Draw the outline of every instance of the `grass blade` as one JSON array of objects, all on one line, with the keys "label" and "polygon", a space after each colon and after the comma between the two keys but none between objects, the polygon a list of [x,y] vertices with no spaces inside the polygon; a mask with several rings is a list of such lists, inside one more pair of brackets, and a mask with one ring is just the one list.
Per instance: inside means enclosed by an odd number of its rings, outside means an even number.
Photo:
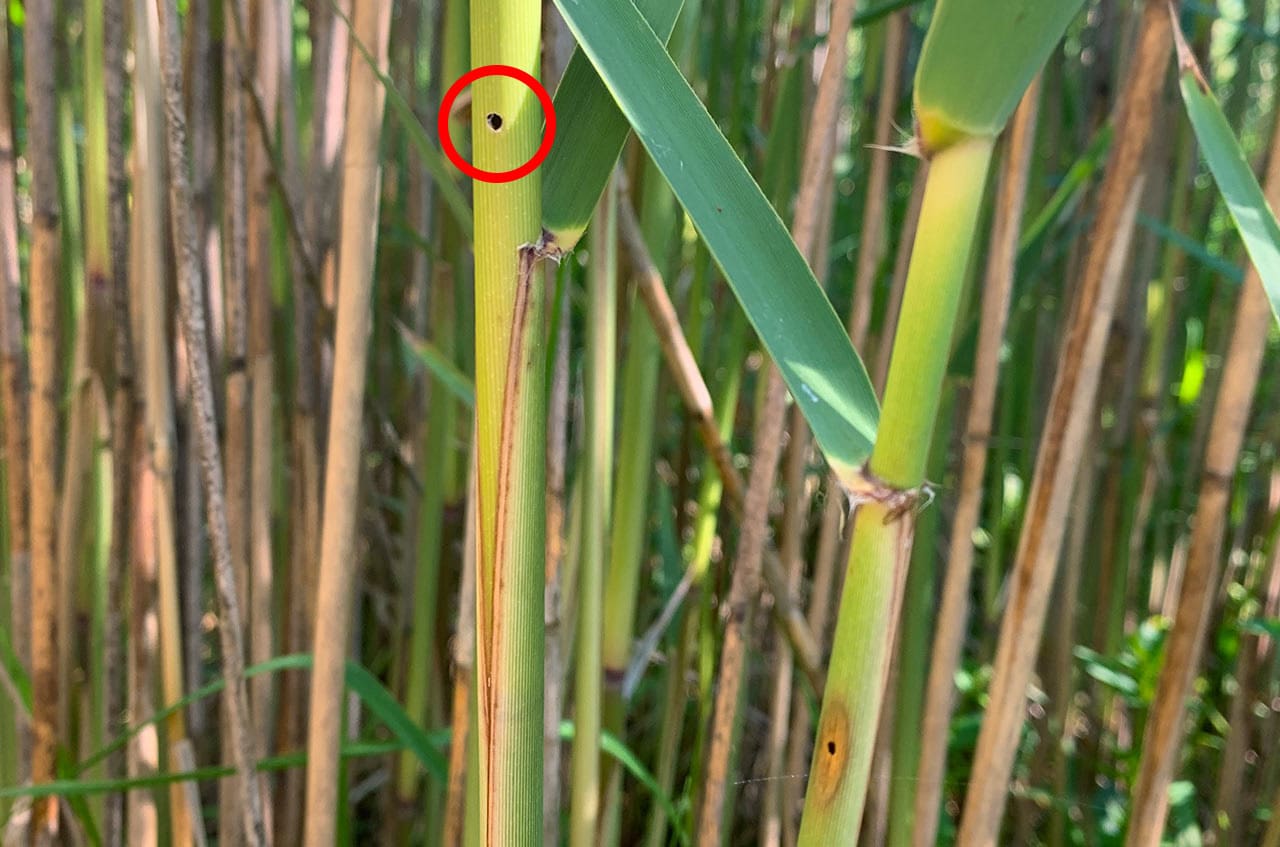
[{"label": "grass blade", "polygon": [[[346,684],[384,724],[403,748],[409,750],[432,776],[444,780],[447,775],[447,764],[438,749],[443,739],[434,737],[417,726],[385,687],[366,669],[348,660],[345,671]],[[71,772],[82,775],[115,751],[122,748],[143,729],[159,723],[192,703],[217,694],[225,688],[225,680],[218,679],[171,704],[131,727],[109,745],[75,765]],[[312,656],[308,654],[294,654],[277,657],[245,669],[245,678],[287,670],[308,669],[312,668]]]},{"label": "grass blade", "polygon": [[472,239],[473,227],[471,208],[458,183],[452,167],[424,129],[408,100],[399,90],[390,76],[379,67],[368,47],[357,37],[351,20],[338,5],[330,0],[332,11],[342,22],[350,37],[352,45],[362,57],[364,63],[377,79],[386,93],[386,101],[432,178],[435,189],[443,199],[453,218],[468,240]]},{"label": "grass blade", "polygon": [[429,341],[416,335],[402,323],[397,323],[406,350],[426,367],[430,372],[448,391],[453,397],[472,410],[475,405],[474,384],[470,378],[457,367],[443,351]]},{"label": "grass blade", "polygon": [[557,5],[573,33],[692,220],[781,373],[835,472],[847,480],[868,456],[877,425],[878,409],[871,383],[831,305],[773,209],[666,52],[661,41],[628,0],[598,0],[589,6],[581,0],[557,0]]},{"label": "grass blade", "polygon": [[1231,127],[1200,71],[1194,56],[1183,38],[1175,20],[1174,32],[1179,64],[1179,86],[1187,113],[1206,161],[1262,282],[1274,315],[1280,320],[1280,228]]},{"label": "grass blade", "polygon": [[[558,117],[558,137],[543,168],[543,225],[560,250],[567,251],[575,247],[595,209],[621,151],[630,127],[607,88],[581,47],[574,51],[555,96],[554,102]],[[652,31],[663,44],[669,39],[684,0],[636,0],[636,7]]]},{"label": "grass blade", "polygon": [[[966,136],[997,136],[1013,112],[1027,86],[1082,5],[1082,0],[1059,0],[1050,4],[1037,0],[950,0],[938,3],[926,39],[916,77],[915,100],[919,139],[925,148],[933,151]],[[987,49],[990,44],[1005,45],[998,50]]]}]

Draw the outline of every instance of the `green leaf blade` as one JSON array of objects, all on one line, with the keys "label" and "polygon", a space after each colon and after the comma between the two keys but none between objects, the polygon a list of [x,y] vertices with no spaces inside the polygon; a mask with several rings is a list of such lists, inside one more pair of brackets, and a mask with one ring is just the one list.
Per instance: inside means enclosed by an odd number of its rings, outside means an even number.
[{"label": "green leaf blade", "polygon": [[1184,66],[1179,79],[1182,98],[1202,152],[1265,290],[1274,315],[1280,320],[1280,227],[1234,134],[1216,99],[1202,84],[1195,66]]},{"label": "green leaf blade", "polygon": [[[578,47],[573,53],[555,94],[558,137],[543,167],[543,226],[559,250],[567,252],[575,246],[585,230],[620,154],[630,126],[582,48]],[[651,30],[664,45],[669,40],[684,0],[636,0],[636,7]]]},{"label": "green leaf blade", "polygon": [[1001,132],[1028,86],[1082,5],[1080,0],[938,0],[917,67],[914,98],[921,139],[927,150],[938,150],[965,137],[995,136]]},{"label": "green leaf blade", "polygon": [[776,213],[636,8],[627,0],[557,0],[558,8],[631,125],[690,216],[799,405],[834,471],[846,479],[867,459],[874,438],[879,414],[875,395],[865,369],[828,300]]}]

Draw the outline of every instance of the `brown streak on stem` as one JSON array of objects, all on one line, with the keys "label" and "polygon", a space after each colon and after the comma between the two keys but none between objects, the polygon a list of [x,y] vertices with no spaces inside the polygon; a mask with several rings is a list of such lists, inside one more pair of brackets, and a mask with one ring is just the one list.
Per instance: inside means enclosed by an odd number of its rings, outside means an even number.
[{"label": "brown streak on stem", "polygon": [[[481,664],[486,673],[480,700],[483,713],[483,725],[496,726],[497,692],[493,684],[498,668],[494,661],[505,658],[499,648],[502,642],[502,619],[498,612],[497,604],[504,595],[506,548],[509,541],[508,515],[511,504],[513,457],[517,440],[519,401],[524,385],[525,358],[529,331],[530,297],[532,282],[540,251],[537,245],[524,245],[519,249],[518,268],[507,357],[498,463],[499,473],[496,504],[496,523],[497,531],[493,561],[496,572],[492,576],[492,589],[482,610],[487,616],[480,631],[487,634],[486,656]],[[483,753],[487,759],[487,772],[494,773],[496,745],[486,744]],[[494,820],[496,813],[493,808],[487,808],[484,821]],[[487,792],[485,804],[493,804],[493,792]]]},{"label": "brown streak on stem", "polygon": [[[1250,267],[1237,303],[1234,323],[1222,371],[1222,382],[1214,406],[1188,556],[1172,628],[1167,637],[1164,661],[1143,740],[1141,758],[1135,785],[1126,847],[1148,847],[1159,845],[1168,811],[1168,789],[1177,768],[1187,701],[1198,668],[1213,607],[1221,568],[1221,547],[1231,499],[1231,488],[1253,402],[1272,317],[1267,296],[1255,267]],[[1280,198],[1280,132],[1272,138],[1266,185],[1266,198],[1274,206]]]},{"label": "brown streak on stem", "polygon": [[1024,712],[1025,694],[1043,628],[1070,500],[1094,409],[1106,337],[1110,326],[1142,185],[1141,167],[1162,90],[1170,48],[1169,21],[1160,0],[1146,0],[1136,52],[1116,124],[1115,143],[1100,192],[1099,210],[1095,219],[1077,305],[1063,345],[1026,510],[1026,516],[1010,581],[1010,598],[1001,629],[989,706],[980,734],[958,842],[959,847],[984,847],[997,839]]}]

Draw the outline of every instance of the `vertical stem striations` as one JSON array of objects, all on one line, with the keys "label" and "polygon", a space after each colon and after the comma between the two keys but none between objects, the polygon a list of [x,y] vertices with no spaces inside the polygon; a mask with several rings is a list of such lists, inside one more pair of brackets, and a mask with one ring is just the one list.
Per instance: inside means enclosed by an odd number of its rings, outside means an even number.
[{"label": "vertical stem striations", "polygon": [[[476,395],[479,519],[476,594],[479,814],[480,844],[536,843],[542,831],[544,565],[545,541],[544,296],[536,246],[541,238],[541,177],[537,171],[518,180],[504,183],[477,182],[474,186],[476,342]],[[472,85],[472,135],[475,166],[490,171],[510,170],[526,162],[537,149],[544,116],[531,89],[515,80],[488,76]],[[536,0],[471,0],[471,53],[473,67],[503,63],[536,76],[540,62],[541,3]]]},{"label": "vertical stem striations", "polygon": [[1036,658],[1078,468],[1092,420],[1106,338],[1109,331],[1142,186],[1141,165],[1166,75],[1171,44],[1168,16],[1162,0],[1146,0],[1136,51],[1120,106],[1114,145],[1099,196],[1099,209],[1089,240],[1089,251],[1071,324],[1067,329],[1035,467],[997,651],[990,703],[979,737],[972,781],[967,792],[959,844],[963,847],[985,847],[997,840],[1022,721],[1026,690]]},{"label": "vertical stem striations", "polygon": [[[345,698],[344,671],[350,625],[359,502],[357,492],[361,469],[362,422],[381,171],[378,153],[385,95],[374,69],[357,54],[351,60],[345,121],[348,134],[343,152],[344,182],[340,207],[340,240],[337,273],[337,312],[334,348],[334,373],[324,485],[324,505],[314,635],[314,662],[310,706],[304,840],[309,845],[333,844],[337,833],[340,748]],[[357,0],[352,34],[369,48],[381,72],[386,72],[391,6],[378,0]]]},{"label": "vertical stem striations", "polygon": [[617,193],[612,181],[603,197],[591,225],[591,275],[588,312],[585,389],[586,429],[582,558],[579,566],[577,595],[579,611],[574,694],[576,732],[573,745],[570,838],[571,847],[587,847],[603,842],[599,833],[603,793],[600,746],[603,712],[602,695],[608,683],[603,674],[604,591],[605,563],[609,555],[610,504],[613,488],[614,395],[616,370],[617,230],[614,208]]},{"label": "vertical stem striations", "polygon": [[922,725],[922,744],[914,809],[913,843],[918,847],[932,847],[936,842],[940,802],[953,703],[954,674],[959,662],[966,621],[974,551],[971,537],[980,515],[990,429],[993,419],[1001,347],[1012,290],[1017,246],[1036,127],[1040,85],[1033,82],[1016,113],[1005,151],[997,198],[997,207],[985,280],[972,391],[968,406],[962,457],[963,464],[947,560],[947,567],[930,664]]},{"label": "vertical stem striations", "polygon": [[859,830],[883,693],[887,683],[890,653],[910,552],[915,510],[919,501],[955,319],[994,140],[979,135],[933,153],[886,386],[880,431],[888,435],[878,440],[863,475],[862,488],[851,493],[856,511],[848,567],[813,757],[799,840],[800,845],[830,844],[842,834]]},{"label": "vertical stem striations", "polygon": [[178,259],[178,285],[180,317],[190,370],[190,380],[209,535],[213,552],[214,573],[221,620],[220,633],[226,690],[224,698],[231,719],[229,727],[241,798],[244,838],[251,847],[268,843],[261,800],[254,771],[253,729],[244,677],[244,652],[240,606],[233,569],[221,459],[216,429],[211,370],[208,357],[205,309],[201,301],[198,249],[188,170],[189,165],[176,5],[160,1],[160,67],[163,80],[173,239]]},{"label": "vertical stem striations", "polygon": [[[1232,485],[1250,415],[1271,321],[1269,302],[1256,268],[1251,265],[1240,293],[1210,427],[1187,560],[1173,624],[1167,638],[1164,663],[1145,729],[1126,842],[1127,847],[1152,847],[1160,844],[1168,811],[1168,793],[1182,745],[1186,704],[1199,664],[1218,588],[1223,537],[1233,493]],[[1266,181],[1266,196],[1273,209],[1280,204],[1280,133],[1274,133]]]},{"label": "vertical stem striations", "polygon": [[[30,775],[34,783],[51,781],[55,775],[56,730],[59,708],[58,661],[58,576],[56,570],[57,485],[55,480],[58,450],[60,387],[59,337],[61,232],[58,178],[54,144],[57,128],[55,93],[54,0],[38,0],[27,5],[24,44],[31,179],[32,226],[29,268],[30,354],[31,369],[29,483],[31,563],[30,567],[31,663],[34,733]],[[31,818],[31,840],[39,845],[58,836],[58,803],[56,798],[36,798]]]}]

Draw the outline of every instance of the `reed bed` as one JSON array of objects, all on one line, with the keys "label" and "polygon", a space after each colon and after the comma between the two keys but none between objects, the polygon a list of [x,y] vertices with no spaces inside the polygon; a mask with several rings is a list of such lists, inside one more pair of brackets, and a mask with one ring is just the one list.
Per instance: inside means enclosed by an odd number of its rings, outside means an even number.
[{"label": "reed bed", "polygon": [[35,0],[0,8],[0,839],[8,844],[763,845],[1280,845],[1280,455],[1277,450],[1280,153],[1276,0],[867,0],[331,0],[56,4]]}]

